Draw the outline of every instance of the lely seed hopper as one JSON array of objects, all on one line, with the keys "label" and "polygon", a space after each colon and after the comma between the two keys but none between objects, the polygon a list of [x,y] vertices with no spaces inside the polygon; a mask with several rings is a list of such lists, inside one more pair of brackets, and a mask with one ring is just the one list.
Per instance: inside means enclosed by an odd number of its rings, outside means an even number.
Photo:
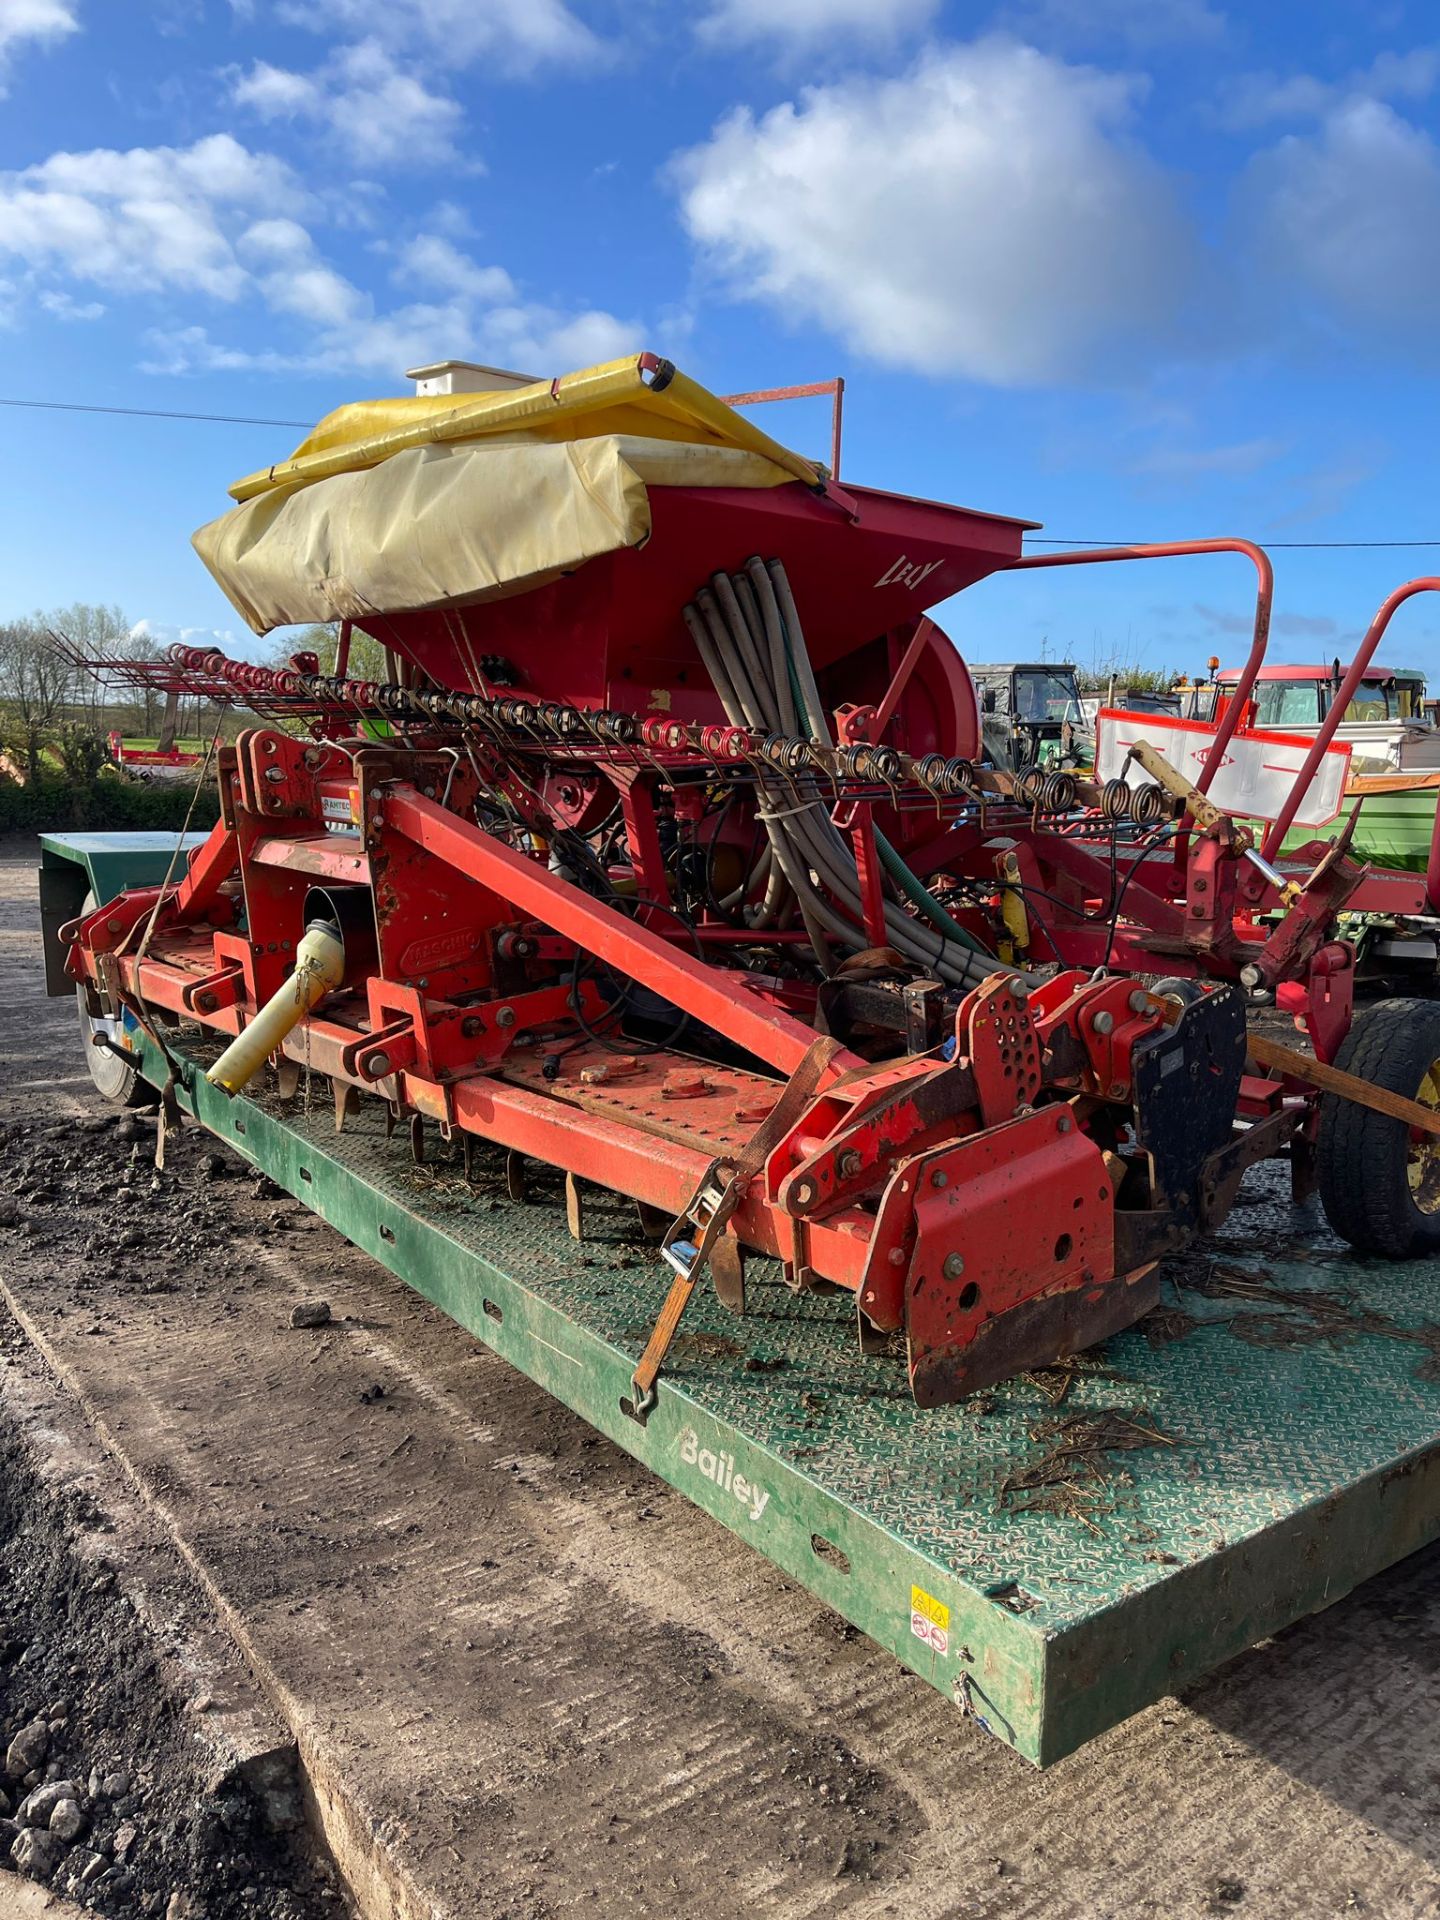
[{"label": "lely seed hopper", "polygon": [[[1355,1015],[1341,910],[1427,911],[1425,877],[1373,871],[1337,840],[1282,864],[1283,818],[1263,841],[1208,797],[1266,647],[1271,581],[1265,554],[1243,540],[1066,555],[1065,565],[1238,552],[1258,571],[1253,647],[1237,696],[1193,776],[1136,742],[1120,778],[986,767],[971,676],[926,609],[996,572],[1058,563],[1021,557],[1025,522],[853,486],[780,445],[663,360],[647,355],[515,391],[368,403],[332,414],[289,460],[249,477],[195,545],[251,627],[337,621],[337,653],[267,669],[186,645],[135,672],[229,701],[250,720],[218,757],[221,822],[185,854],[46,839],[53,957],[77,989],[96,1082],[120,1099],[148,1084],[226,1138],[484,1339],[881,1639],[1029,1757],[1046,1760],[1431,1535],[1435,1389],[1407,1397],[1400,1421],[1359,1420],[1350,1454],[1315,1383],[1197,1317],[1179,1369],[1129,1329],[1158,1303],[1162,1259],[1222,1227],[1248,1169],[1278,1156],[1353,1248],[1399,1261],[1440,1248],[1440,1009],[1394,1001]],[[1132,1454],[1130,1516],[1013,1497],[1042,1433],[1032,1383],[1060,1368],[1095,1459]],[[544,1167],[563,1175],[569,1233],[607,1235],[628,1206],[658,1250],[597,1277],[538,1205],[497,1216],[464,1197],[494,1173],[518,1204]],[[1246,1479],[1232,1402],[1239,1391],[1276,1448],[1323,1423],[1336,1469]],[[1369,1514],[1367,1534],[1300,1573],[1318,1495]],[[1309,1032],[1310,1055],[1247,1032],[1247,995],[1262,986]],[[1430,1268],[1405,1263],[1374,1283],[1423,1323]],[[440,1208],[398,1161],[397,1128],[418,1163],[457,1167]],[[1389,1343],[1358,1322],[1383,1371],[1411,1338],[1400,1310]],[[300,1100],[321,1079],[334,1094],[334,1132]],[[1294,782],[1299,804],[1329,743],[1324,734]]]}]

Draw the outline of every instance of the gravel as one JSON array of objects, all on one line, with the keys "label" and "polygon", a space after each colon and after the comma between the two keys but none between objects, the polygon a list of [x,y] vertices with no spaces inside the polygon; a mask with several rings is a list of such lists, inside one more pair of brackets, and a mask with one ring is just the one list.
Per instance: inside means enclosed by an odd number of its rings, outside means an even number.
[{"label": "gravel", "polygon": [[[193,1915],[193,1920],[342,1920],[346,1910],[332,1868],[316,1855],[301,1817],[297,1779],[281,1755],[253,1788],[239,1770],[217,1767],[215,1749],[200,1732],[194,1684],[156,1643],[107,1563],[78,1552],[75,1536],[103,1534],[109,1523],[82,1489],[40,1482],[23,1442],[0,1420],[0,1748],[4,1754],[3,1806],[0,1810],[0,1867],[35,1879],[92,1912],[142,1920]],[[0,1916],[10,1911],[0,1869]]]}]

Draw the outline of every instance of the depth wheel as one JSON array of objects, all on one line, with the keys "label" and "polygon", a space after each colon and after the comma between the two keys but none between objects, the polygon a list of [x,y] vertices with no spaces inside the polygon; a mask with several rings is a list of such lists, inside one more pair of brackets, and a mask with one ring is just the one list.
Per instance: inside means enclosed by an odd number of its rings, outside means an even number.
[{"label": "depth wheel", "polygon": [[[1403,1122],[1328,1093],[1321,1097],[1316,1162],[1317,1182],[1324,1211],[1332,1229],[1359,1251],[1396,1259],[1440,1252],[1440,1137],[1409,1129]],[[1354,1021],[1336,1056],[1336,1067],[1440,1112],[1440,1005],[1411,999],[1392,999],[1376,1003]]]},{"label": "depth wheel", "polygon": [[[108,1017],[92,1015],[88,1010],[85,987],[81,985],[76,988],[79,1021],[86,1066],[94,1087],[110,1103],[129,1108],[149,1103],[156,1097],[136,1069],[107,1048],[94,1044],[96,1034],[116,1038],[120,1023]],[[82,914],[92,913],[99,904],[91,892],[86,897],[81,909]]]}]

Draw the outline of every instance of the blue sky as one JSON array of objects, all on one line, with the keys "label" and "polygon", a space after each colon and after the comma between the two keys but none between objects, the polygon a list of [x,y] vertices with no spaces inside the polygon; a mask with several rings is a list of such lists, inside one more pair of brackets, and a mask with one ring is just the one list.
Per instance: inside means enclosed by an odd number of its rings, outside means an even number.
[{"label": "blue sky", "polygon": [[[1343,654],[1391,584],[1440,564],[1440,551],[1330,550],[1279,543],[1440,538],[1436,477],[1440,335],[1440,19],[1433,4],[1198,0],[691,0],[0,0],[0,396],[309,421],[349,397],[403,391],[407,365],[457,355],[549,374],[648,345],[720,391],[846,375],[848,477],[1044,521],[1054,537],[1139,540],[1237,533],[1276,543],[1278,658]],[[187,544],[234,477],[289,451],[298,430],[0,409],[0,615],[80,599],[115,601],[158,633],[210,628],[251,644]],[[940,617],[974,659],[1038,654],[1193,668],[1213,651],[1234,662],[1248,618],[1249,568],[1231,559],[1000,578],[949,604]],[[1440,601],[1402,613],[1387,657],[1440,672]],[[822,403],[768,410],[765,425],[808,452],[828,444]]]}]

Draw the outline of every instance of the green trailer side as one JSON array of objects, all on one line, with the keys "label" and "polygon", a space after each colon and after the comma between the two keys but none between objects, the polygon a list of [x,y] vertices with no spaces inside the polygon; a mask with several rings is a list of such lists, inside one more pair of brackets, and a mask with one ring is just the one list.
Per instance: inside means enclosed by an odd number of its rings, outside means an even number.
[{"label": "green trailer side", "polygon": [[[909,1397],[901,1354],[861,1355],[844,1297],[791,1292],[765,1262],[751,1264],[749,1313],[734,1318],[704,1289],[694,1299],[646,1425],[627,1414],[630,1375],[666,1288],[666,1271],[652,1252],[632,1244],[632,1210],[613,1196],[595,1195],[592,1245],[576,1247],[558,1204],[508,1203],[499,1155],[482,1154],[472,1184],[454,1159],[415,1167],[402,1133],[387,1138],[382,1102],[370,1100],[337,1137],[329,1100],[228,1099],[204,1081],[207,1039],[179,1032],[177,1095],[182,1108],[533,1380],[766,1556],[1028,1760],[1045,1765],[1440,1535],[1440,1267],[1361,1262],[1293,1224],[1282,1202],[1264,1226],[1283,1253],[1259,1255],[1256,1209],[1239,1211],[1224,1250],[1261,1298],[1215,1297],[1205,1262],[1187,1262],[1158,1317],[1112,1340],[1071,1378],[1028,1376],[963,1405],[921,1412]],[[135,1029],[130,1034],[144,1073],[158,1084],[169,1069]]]}]

